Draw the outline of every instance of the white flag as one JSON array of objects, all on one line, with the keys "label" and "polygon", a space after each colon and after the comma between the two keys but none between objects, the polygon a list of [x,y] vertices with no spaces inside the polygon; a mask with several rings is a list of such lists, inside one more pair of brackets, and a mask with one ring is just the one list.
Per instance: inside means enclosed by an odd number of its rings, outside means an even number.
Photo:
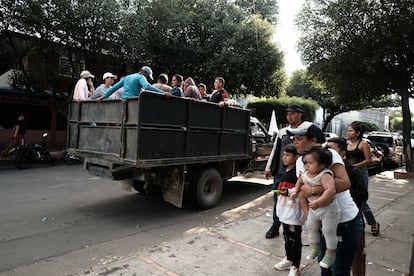
[{"label": "white flag", "polygon": [[269,127],[268,132],[268,134],[273,136],[274,134],[278,132],[278,128],[276,118],[275,112],[273,109],[272,113]]}]

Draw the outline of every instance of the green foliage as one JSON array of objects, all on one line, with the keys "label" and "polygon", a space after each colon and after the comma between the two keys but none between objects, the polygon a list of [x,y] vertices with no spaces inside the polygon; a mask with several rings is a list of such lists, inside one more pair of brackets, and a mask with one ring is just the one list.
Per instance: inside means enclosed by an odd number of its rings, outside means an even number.
[{"label": "green foliage", "polygon": [[367,122],[361,121],[354,121],[350,124],[362,125],[365,131],[366,132],[377,131],[379,130],[379,126],[375,124]]},{"label": "green foliage", "polygon": [[301,69],[294,72],[293,73],[288,86],[285,93],[289,96],[295,96],[299,97],[308,98],[315,100],[321,107],[326,109],[334,107],[333,96],[325,88],[322,83],[315,80],[308,74],[307,70]]},{"label": "green foliage", "polygon": [[[186,77],[191,76],[198,82],[204,82],[211,88],[216,76],[225,77],[227,90],[232,94],[279,95],[284,87],[286,78],[282,70],[283,66],[282,53],[272,40],[273,26],[276,22],[277,4],[275,0],[258,0],[253,3],[246,1],[216,0],[212,1],[204,0],[160,0],[148,1],[84,0],[72,1],[60,0],[18,1],[4,0],[2,4],[2,11],[0,19],[1,34],[0,46],[6,46],[5,54],[11,51],[18,67],[23,68],[22,59],[30,52],[38,53],[45,58],[39,62],[36,75],[29,71],[24,72],[29,87],[42,87],[45,83],[50,85],[58,72],[52,72],[54,76],[46,80],[40,78],[47,75],[44,69],[50,53],[65,54],[69,57],[73,72],[73,79],[77,78],[79,72],[76,68],[85,60],[87,69],[105,66],[106,70],[123,66],[129,74],[136,71],[143,64],[152,65],[155,74],[165,72],[171,75],[177,73]],[[10,32],[39,37],[26,45],[21,45],[6,37]],[[104,56],[112,56],[117,58],[105,59]]]},{"label": "green foliage", "polygon": [[412,89],[411,84],[414,69],[412,65],[414,52],[409,47],[414,41],[414,10],[411,1],[398,1],[394,0],[376,1],[354,1],[350,0],[342,1],[313,0],[307,2],[298,19],[302,34],[299,45],[305,60],[309,65],[309,70],[326,82],[330,91],[334,91],[339,101],[350,103],[366,100],[374,100],[387,94],[408,92],[407,88]]},{"label": "green foliage", "polygon": [[252,100],[248,103],[247,108],[251,109],[254,115],[260,120],[266,123],[270,122],[270,118],[274,109],[278,125],[283,125],[287,124],[286,115],[285,109],[291,104],[297,104],[301,106],[304,111],[302,118],[303,121],[314,121],[315,117],[315,112],[318,107],[318,105],[313,101],[297,97],[285,97],[277,98],[274,97],[270,98],[260,98]]},{"label": "green foliage", "polygon": [[[26,85],[34,90],[48,89],[53,88],[58,72],[49,71],[48,64],[55,62],[56,56],[64,54],[70,57],[73,69],[83,60],[89,60],[88,67],[93,67],[99,64],[98,58],[102,56],[103,52],[110,53],[112,49],[117,49],[119,43],[118,36],[120,28],[120,17],[119,6],[117,0],[69,1],[62,0],[16,1],[5,0],[6,7],[1,14],[0,20],[0,43],[3,49],[12,54],[12,57],[26,78]],[[31,71],[27,71],[23,65],[23,59],[29,54],[37,58],[31,61]],[[80,70],[73,70],[73,78],[77,78]],[[16,37],[16,33],[22,35]]]},{"label": "green foliage", "polygon": [[[145,42],[145,49],[147,49],[147,59],[162,71],[171,74],[179,73],[185,77],[190,76],[197,82],[204,82],[211,88],[216,76],[225,77],[227,90],[233,95],[251,93],[257,96],[266,95],[276,95],[281,91],[283,84],[283,76],[279,69],[283,67],[282,54],[278,48],[272,41],[273,29],[271,25],[256,15],[246,15],[236,6],[230,2],[224,1],[204,1],[200,0],[192,1],[190,5],[187,0],[167,1],[152,1],[152,7],[148,11],[149,23],[144,32],[147,36]],[[247,89],[240,89],[242,85]]]},{"label": "green foliage", "polygon": [[277,23],[277,15],[279,11],[278,4],[279,3],[275,0],[236,0],[235,3],[237,5],[243,10],[249,14],[256,14],[267,20],[274,25],[278,24]]},{"label": "green foliage", "polygon": [[324,118],[323,129],[327,126],[333,117],[341,113],[353,110],[365,109],[373,107],[390,107],[399,105],[400,101],[400,98],[394,95],[387,96],[375,101],[361,101],[350,104],[350,103],[337,102],[335,95],[330,92],[326,87],[323,81],[320,81],[315,77],[309,74],[307,70],[302,69],[294,72],[293,73],[286,91],[287,96],[294,96],[312,99],[318,103],[322,108],[325,114]]},{"label": "green foliage", "polygon": [[[409,137],[411,130],[411,115],[408,102],[409,97],[413,97],[414,84],[414,6],[411,0],[384,0],[380,1],[362,0],[358,1],[348,0],[339,1],[329,0],[312,0],[306,2],[297,20],[301,33],[299,44],[303,59],[308,65],[309,72],[317,79],[323,82],[326,88],[334,97],[335,102],[345,105],[360,107],[371,101],[373,103],[380,101],[386,95],[398,94],[400,96],[403,115],[403,128],[404,142],[407,146],[410,141]],[[405,150],[408,171],[414,171],[414,162],[412,162],[412,152]]]},{"label": "green foliage", "polygon": [[[391,131],[402,131],[403,127],[403,118],[401,117],[395,117],[390,120],[390,124],[389,126]],[[414,118],[412,118],[411,121],[411,129],[414,129]]]},{"label": "green foliage", "polygon": [[353,110],[353,105],[344,105],[336,102],[334,97],[326,87],[323,82],[316,79],[311,76],[307,71],[302,69],[294,72],[291,78],[288,86],[285,93],[289,96],[294,96],[306,98],[311,99],[315,101],[320,105],[323,110],[323,129],[325,130],[331,120],[337,115],[343,112]]}]

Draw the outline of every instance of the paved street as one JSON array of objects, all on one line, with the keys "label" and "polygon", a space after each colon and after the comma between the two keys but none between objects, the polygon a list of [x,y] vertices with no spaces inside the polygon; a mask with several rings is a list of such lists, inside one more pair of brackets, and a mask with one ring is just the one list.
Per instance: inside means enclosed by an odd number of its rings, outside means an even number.
[{"label": "paved street", "polygon": [[[272,266],[284,256],[283,238],[268,240],[263,235],[271,223],[271,209],[272,201],[269,186],[242,183],[238,181],[270,183],[259,174],[240,178],[226,186],[224,197],[219,207],[205,211],[197,211],[188,206],[181,209],[175,208],[159,199],[122,191],[113,182],[90,176],[78,166],[43,167],[22,171],[0,167],[0,207],[1,217],[0,232],[1,244],[0,259],[1,275],[233,275],[284,275],[288,273],[275,271]],[[414,195],[413,190],[414,180],[394,179],[392,172],[384,172],[370,178],[370,198],[369,203],[381,225],[381,236],[376,238],[367,231],[367,275],[408,275],[412,247]],[[302,275],[317,275],[319,270],[316,263],[303,260]],[[303,257],[308,253],[309,247],[303,246]]]},{"label": "paved street", "polygon": [[159,197],[151,197],[121,190],[116,182],[89,175],[80,165],[68,166],[61,163],[55,166],[45,165],[36,165],[26,170],[18,170],[11,165],[0,165],[0,275],[60,275],[77,273],[106,262],[117,256],[125,257],[145,248],[151,248],[160,244],[178,239],[189,229],[213,227],[226,219],[220,214],[250,201],[268,192],[269,188],[265,185],[235,182],[225,187],[222,203],[216,208],[204,211],[195,210],[187,201],[182,209],[176,208],[165,202]]}]

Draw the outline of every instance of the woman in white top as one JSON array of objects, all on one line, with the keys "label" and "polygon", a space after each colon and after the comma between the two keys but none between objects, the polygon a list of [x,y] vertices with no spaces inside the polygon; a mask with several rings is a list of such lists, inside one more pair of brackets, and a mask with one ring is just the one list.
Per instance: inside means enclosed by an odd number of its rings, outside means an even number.
[{"label": "woman in white top", "polygon": [[[336,257],[333,264],[329,269],[321,268],[321,275],[350,275],[351,267],[354,255],[359,244],[363,226],[362,218],[357,207],[352,198],[349,190],[350,186],[350,182],[342,159],[336,151],[329,149],[332,155],[332,162],[330,169],[334,174],[335,178],[336,198],[340,209],[337,232],[338,238],[338,243],[336,251]],[[294,135],[294,144],[299,154],[303,154],[307,148],[313,145],[319,145],[325,142],[325,138],[323,132],[317,126],[310,122],[303,122],[298,128],[288,130],[289,135]],[[309,196],[317,196],[323,193],[323,187],[313,187],[305,183],[301,188],[301,192]],[[304,164],[302,158],[298,158],[296,165],[296,172],[299,177],[304,171]],[[319,260],[323,258],[327,247],[321,241],[321,247],[322,253]]]}]

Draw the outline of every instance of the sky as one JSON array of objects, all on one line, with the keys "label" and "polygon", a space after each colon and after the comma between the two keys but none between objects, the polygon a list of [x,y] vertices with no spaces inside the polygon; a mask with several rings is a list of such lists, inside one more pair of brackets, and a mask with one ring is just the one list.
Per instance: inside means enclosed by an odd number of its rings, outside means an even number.
[{"label": "sky", "polygon": [[285,69],[289,77],[292,73],[292,72],[298,69],[305,68],[301,61],[299,53],[296,50],[296,44],[298,37],[298,32],[295,26],[294,21],[296,15],[300,10],[302,3],[303,5],[304,0],[279,0],[279,18],[274,37],[274,40],[278,42],[281,49],[285,54]]}]

